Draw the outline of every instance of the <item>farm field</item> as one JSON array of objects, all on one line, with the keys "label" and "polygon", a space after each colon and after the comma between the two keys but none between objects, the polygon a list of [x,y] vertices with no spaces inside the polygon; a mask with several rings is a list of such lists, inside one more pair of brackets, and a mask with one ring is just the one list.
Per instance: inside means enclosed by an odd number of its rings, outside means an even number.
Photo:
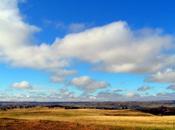
[{"label": "farm field", "polygon": [[109,110],[87,109],[69,109],[57,108],[35,107],[37,108],[19,109],[15,109],[4,111],[0,111],[0,130],[40,130],[38,129],[45,130],[174,130],[175,128],[175,116],[157,116],[147,113],[131,110]]}]

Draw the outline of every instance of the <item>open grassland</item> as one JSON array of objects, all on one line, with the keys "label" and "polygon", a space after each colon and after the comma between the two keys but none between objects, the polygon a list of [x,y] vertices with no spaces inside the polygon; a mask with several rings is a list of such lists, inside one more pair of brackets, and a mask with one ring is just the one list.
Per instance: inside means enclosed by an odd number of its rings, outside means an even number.
[{"label": "open grassland", "polygon": [[18,124],[21,130],[23,125],[25,126],[24,128],[29,130],[41,130],[75,130],[73,129],[80,130],[175,130],[175,116],[155,116],[150,114],[137,111],[129,110],[108,110],[86,109],[72,109],[50,108],[52,109],[46,108],[32,108],[28,109],[16,109],[5,111],[0,111],[0,130],[14,130],[18,129]]}]

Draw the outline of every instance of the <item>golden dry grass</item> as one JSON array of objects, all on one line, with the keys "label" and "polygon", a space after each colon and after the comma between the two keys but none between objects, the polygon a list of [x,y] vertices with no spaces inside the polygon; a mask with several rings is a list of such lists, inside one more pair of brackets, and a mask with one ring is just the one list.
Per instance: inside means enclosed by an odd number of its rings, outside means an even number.
[{"label": "golden dry grass", "polygon": [[42,120],[57,121],[61,121],[75,123],[85,124],[89,125],[90,124],[97,125],[110,126],[118,128],[129,128],[134,130],[138,129],[147,130],[157,130],[161,129],[164,130],[175,130],[175,116],[155,116],[150,114],[137,111],[129,110],[107,110],[87,109],[68,109],[70,110],[58,108],[54,109],[44,108],[32,108],[30,109],[17,109],[5,111],[1,111],[0,114],[0,118],[10,118],[17,119],[38,120]]}]

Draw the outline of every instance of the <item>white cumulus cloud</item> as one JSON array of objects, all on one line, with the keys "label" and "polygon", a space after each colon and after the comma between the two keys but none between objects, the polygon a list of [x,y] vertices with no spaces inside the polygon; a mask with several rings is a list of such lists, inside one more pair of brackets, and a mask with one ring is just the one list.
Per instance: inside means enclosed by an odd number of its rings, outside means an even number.
[{"label": "white cumulus cloud", "polygon": [[16,82],[11,85],[11,87],[18,89],[31,89],[32,87],[32,86],[29,82],[25,81],[20,81],[22,82]]},{"label": "white cumulus cloud", "polygon": [[168,55],[163,52],[172,47],[171,42],[172,44],[173,39],[171,36],[165,35],[160,33],[160,31],[152,29],[139,30],[135,31],[130,29],[126,22],[122,21],[118,21],[101,27],[97,27],[90,29],[86,30],[86,31],[74,34],[70,34],[66,36],[62,39],[55,43],[55,47],[58,49],[61,54],[67,57],[71,58],[75,58],[86,61],[93,64],[96,68],[104,71],[113,72],[131,72],[135,73],[148,72],[154,72],[159,70],[163,68],[172,63],[172,55]]},{"label": "white cumulus cloud", "polygon": [[108,87],[109,85],[107,82],[103,81],[98,81],[91,78],[87,76],[80,76],[82,77],[77,77],[72,79],[70,82],[70,84],[86,92],[93,92],[99,89],[103,89]]},{"label": "white cumulus cloud", "polygon": [[160,71],[154,74],[153,74],[144,81],[150,82],[154,82],[165,83],[175,83],[175,70],[171,69],[167,69],[164,71]]}]

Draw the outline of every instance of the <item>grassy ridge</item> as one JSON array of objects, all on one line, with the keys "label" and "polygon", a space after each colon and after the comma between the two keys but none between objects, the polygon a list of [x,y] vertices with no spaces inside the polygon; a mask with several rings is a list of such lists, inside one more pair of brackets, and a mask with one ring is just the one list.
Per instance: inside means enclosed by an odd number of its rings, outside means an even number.
[{"label": "grassy ridge", "polygon": [[[36,121],[41,120],[66,122],[84,125],[89,126],[87,125],[94,126],[103,126],[106,130],[107,128],[105,127],[111,128],[109,129],[134,130],[174,130],[175,128],[175,116],[155,116],[150,114],[137,111],[129,110],[107,110],[87,109],[74,109],[76,110],[71,109],[69,110],[61,109],[37,108],[33,108],[29,109],[17,109],[5,111],[1,111],[0,114],[0,118],[4,118],[23,119],[32,121]],[[0,121],[0,126],[2,125]]]}]

